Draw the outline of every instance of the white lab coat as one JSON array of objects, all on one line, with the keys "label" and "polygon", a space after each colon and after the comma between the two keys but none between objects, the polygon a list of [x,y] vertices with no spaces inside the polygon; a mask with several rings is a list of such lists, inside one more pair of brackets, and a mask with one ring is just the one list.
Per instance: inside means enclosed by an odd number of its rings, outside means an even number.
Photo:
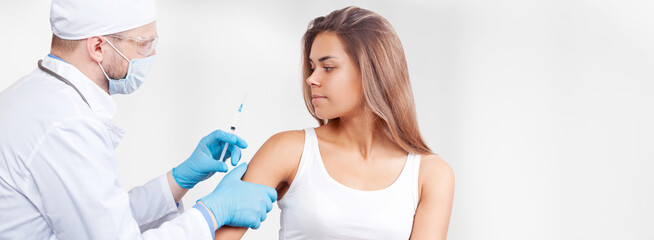
[{"label": "white lab coat", "polygon": [[0,239],[211,239],[212,235],[202,214],[195,208],[183,212],[183,206],[177,207],[173,199],[165,174],[127,192],[122,189],[114,154],[114,150],[125,132],[110,122],[116,111],[116,105],[110,96],[73,66],[60,60],[46,56],[42,64],[49,69],[61,75],[77,87],[90,104],[90,109],[74,89],[38,68],[0,93]]}]

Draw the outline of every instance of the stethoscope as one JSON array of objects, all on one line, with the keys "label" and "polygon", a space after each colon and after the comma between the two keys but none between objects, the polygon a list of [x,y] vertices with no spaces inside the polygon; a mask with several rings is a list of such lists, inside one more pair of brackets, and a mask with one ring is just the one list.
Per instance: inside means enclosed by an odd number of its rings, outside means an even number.
[{"label": "stethoscope", "polygon": [[73,88],[79,95],[86,104],[87,105],[91,108],[90,105],[86,99],[83,95],[72,83],[62,76],[47,68],[42,65],[42,60],[39,60],[37,66],[43,71],[53,76],[59,80],[63,82]]}]

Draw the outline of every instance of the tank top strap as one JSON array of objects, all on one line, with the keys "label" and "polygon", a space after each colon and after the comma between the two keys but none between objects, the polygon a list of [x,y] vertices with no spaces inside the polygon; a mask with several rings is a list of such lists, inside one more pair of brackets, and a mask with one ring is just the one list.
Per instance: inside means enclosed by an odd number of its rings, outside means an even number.
[{"label": "tank top strap", "polygon": [[417,154],[409,153],[409,156],[407,160],[406,167],[407,167],[411,169],[410,174],[411,184],[410,184],[412,191],[411,190],[414,201],[413,202],[414,204],[414,208],[417,208],[417,205],[419,201],[419,172],[421,159],[421,155]]},{"label": "tank top strap", "polygon": [[319,148],[317,142],[317,136],[315,132],[314,128],[307,128],[303,130],[305,131],[304,145],[301,157],[296,174],[287,192],[284,197],[285,198],[288,196],[293,194],[299,185],[302,185],[305,180],[304,179],[308,171],[311,171],[311,168],[316,166],[314,161],[318,160]]},{"label": "tank top strap", "polygon": [[300,162],[296,176],[301,178],[305,172],[310,171],[309,168],[315,167],[320,155],[318,143],[317,135],[314,128],[304,128],[305,133],[304,146]]},{"label": "tank top strap", "polygon": [[319,147],[317,135],[314,128],[304,128],[305,133],[305,137],[302,160],[305,160],[305,162],[310,162],[310,165],[315,166],[315,164],[321,160]]},{"label": "tank top strap", "polygon": [[305,150],[310,149],[314,149],[312,148],[317,147],[317,135],[314,128],[306,128],[305,130],[304,128],[305,134],[305,144],[304,148]]}]

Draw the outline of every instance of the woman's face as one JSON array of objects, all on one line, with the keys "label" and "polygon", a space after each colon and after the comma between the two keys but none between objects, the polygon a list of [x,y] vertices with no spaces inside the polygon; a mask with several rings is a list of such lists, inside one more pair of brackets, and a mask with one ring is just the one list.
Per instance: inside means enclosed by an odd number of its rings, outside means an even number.
[{"label": "woman's face", "polygon": [[305,81],[310,86],[312,98],[312,102],[316,115],[322,119],[332,119],[353,114],[361,111],[362,107],[362,86],[361,75],[352,61],[346,52],[345,48],[336,34],[328,32],[324,32],[318,34],[314,40],[310,52],[309,57],[312,73]]}]

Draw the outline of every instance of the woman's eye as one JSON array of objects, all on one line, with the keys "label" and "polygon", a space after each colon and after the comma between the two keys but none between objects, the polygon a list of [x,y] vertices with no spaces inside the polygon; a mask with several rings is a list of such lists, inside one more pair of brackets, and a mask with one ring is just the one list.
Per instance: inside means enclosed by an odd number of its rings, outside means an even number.
[{"label": "woman's eye", "polygon": [[335,67],[324,67],[327,72],[329,72]]}]

